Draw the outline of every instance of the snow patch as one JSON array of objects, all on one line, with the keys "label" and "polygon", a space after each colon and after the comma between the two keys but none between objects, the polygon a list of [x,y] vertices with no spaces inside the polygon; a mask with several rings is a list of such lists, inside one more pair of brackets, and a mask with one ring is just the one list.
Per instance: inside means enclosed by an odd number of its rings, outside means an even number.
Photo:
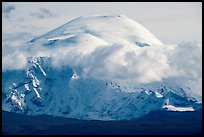
[{"label": "snow patch", "polygon": [[149,92],[145,90],[146,95],[147,94],[151,94]]},{"label": "snow patch", "polygon": [[33,88],[37,96],[37,98],[41,98],[39,93],[38,92],[36,88]]},{"label": "snow patch", "polygon": [[161,93],[155,92],[157,98],[162,98],[164,96],[160,94]]},{"label": "snow patch", "polygon": [[72,80],[76,80],[80,78],[79,77],[76,73],[75,71],[71,78]]},{"label": "snow patch", "polygon": [[46,73],[45,72],[39,64],[38,66],[43,74],[45,77],[46,75]]},{"label": "snow patch", "polygon": [[166,109],[168,110],[166,111],[182,111],[180,112],[185,111],[196,111],[191,107],[177,107],[170,105],[164,105],[163,108]]},{"label": "snow patch", "polygon": [[20,94],[20,96],[16,96],[14,93],[11,97],[12,100],[18,105],[21,110],[23,110],[25,107],[26,106],[24,100],[25,94]]},{"label": "snow patch", "polygon": [[26,90],[30,91],[29,86],[29,84],[24,84],[24,86],[26,89]]}]

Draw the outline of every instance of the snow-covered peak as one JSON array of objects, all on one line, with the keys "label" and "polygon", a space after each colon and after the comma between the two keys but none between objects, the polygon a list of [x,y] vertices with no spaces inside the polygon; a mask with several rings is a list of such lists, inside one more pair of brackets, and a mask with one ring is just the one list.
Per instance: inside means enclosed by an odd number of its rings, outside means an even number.
[{"label": "snow-covered peak", "polygon": [[143,43],[147,43],[148,45],[157,44],[155,45],[160,45],[163,43],[159,40],[151,33],[145,28],[134,20],[130,19],[124,15],[116,15],[112,14],[114,15],[97,15],[85,17],[82,16],[71,21],[35,39],[34,41],[41,38],[50,39],[62,39],[81,34],[93,35],[95,37],[104,41],[109,44],[118,44],[129,45],[134,44],[139,42]]},{"label": "snow-covered peak", "polygon": [[27,61],[27,69],[16,71],[16,70],[4,72],[2,78],[2,90],[3,108],[4,110],[28,114],[30,115],[45,114],[83,119],[113,120],[120,119],[133,119],[144,115],[153,110],[159,110],[167,107],[171,109],[186,108],[192,107],[195,110],[201,107],[197,100],[188,94],[193,90],[184,88],[186,86],[172,82],[171,77],[180,76],[180,71],[177,72],[169,61],[169,55],[175,47],[164,46],[157,38],[141,25],[134,21],[123,15],[96,15],[94,16],[77,18],[39,37],[33,39],[26,45]]},{"label": "snow-covered peak", "polygon": [[[168,73],[171,74],[165,53],[169,47],[167,46],[163,46],[161,41],[157,39],[154,35],[141,25],[135,21],[123,15],[93,15],[95,16],[81,17],[77,18],[51,31],[33,39],[28,43],[27,50],[33,52],[27,54],[33,54],[40,57],[50,56],[52,59],[52,66],[60,68],[66,66],[79,69],[81,71],[76,73],[82,74],[83,78],[91,77],[99,79],[118,80],[131,80],[135,82],[144,83],[155,81],[161,81],[163,77],[168,77]],[[120,72],[126,70],[126,74]],[[156,66],[159,66],[160,71]]]}]

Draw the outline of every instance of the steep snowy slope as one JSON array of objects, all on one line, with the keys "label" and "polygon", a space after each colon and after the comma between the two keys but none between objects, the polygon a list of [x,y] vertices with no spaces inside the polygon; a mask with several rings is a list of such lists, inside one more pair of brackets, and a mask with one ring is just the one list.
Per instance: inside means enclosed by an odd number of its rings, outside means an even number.
[{"label": "steep snowy slope", "polygon": [[[29,115],[46,114],[57,116],[68,117],[82,119],[114,120],[127,119],[132,119],[137,118],[146,114],[153,110],[159,110],[166,109],[175,111],[175,107],[179,107],[181,111],[193,111],[200,108],[201,106],[195,98],[186,95],[182,88],[180,89],[174,89],[163,86],[154,85],[157,90],[153,90],[144,87],[132,89],[134,92],[129,92],[125,91],[126,87],[110,81],[99,80],[86,78],[86,79],[81,78],[70,68],[65,68],[58,70],[46,67],[49,61],[45,58],[30,58],[30,68],[25,74],[21,74],[22,77],[15,78],[20,72],[11,72],[3,73],[3,80],[7,76],[14,81],[6,80],[3,84],[10,85],[6,92],[3,92],[3,109],[9,111],[19,113],[24,113]],[[179,92],[183,92],[183,95],[178,95]],[[42,63],[46,60],[46,64]],[[15,81],[16,83],[11,84]]]},{"label": "steep snowy slope", "polygon": [[80,17],[65,24],[41,36],[34,38],[28,42],[25,48],[28,54],[27,57],[28,61],[27,66],[24,70],[12,70],[3,72],[2,83],[2,104],[3,110],[31,115],[45,114],[66,117],[82,119],[114,120],[129,119],[134,119],[142,116],[154,110],[191,111],[201,108],[201,104],[198,99],[191,95],[191,89],[184,86],[176,84],[171,81],[161,82],[170,75],[174,75],[169,67],[168,60],[165,55],[175,47],[166,47],[151,33],[139,24],[123,15],[107,15],[103,16]]}]

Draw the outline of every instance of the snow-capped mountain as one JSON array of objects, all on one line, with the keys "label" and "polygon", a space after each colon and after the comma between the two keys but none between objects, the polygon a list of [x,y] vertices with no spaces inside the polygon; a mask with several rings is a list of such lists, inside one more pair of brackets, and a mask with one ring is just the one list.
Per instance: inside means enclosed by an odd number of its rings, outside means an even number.
[{"label": "snow-capped mountain", "polygon": [[[141,25],[123,15],[105,15],[103,16],[79,17],[41,36],[31,39],[26,45],[25,49],[30,53],[27,58],[27,65],[25,69],[21,70],[10,70],[2,72],[2,104],[3,110],[30,115],[48,114],[49,115],[82,119],[110,120],[133,119],[138,118],[154,110],[187,111],[194,111],[201,108],[201,104],[198,99],[191,94],[191,88],[183,85],[161,83],[152,83],[152,81],[161,81],[167,74],[169,65],[165,63],[167,59],[161,54],[160,58],[154,59],[154,55],[163,53],[165,48],[171,48],[162,46],[162,42]],[[147,64],[148,59],[157,65]],[[144,58],[142,65],[140,61]],[[143,73],[142,76],[139,72]]]}]

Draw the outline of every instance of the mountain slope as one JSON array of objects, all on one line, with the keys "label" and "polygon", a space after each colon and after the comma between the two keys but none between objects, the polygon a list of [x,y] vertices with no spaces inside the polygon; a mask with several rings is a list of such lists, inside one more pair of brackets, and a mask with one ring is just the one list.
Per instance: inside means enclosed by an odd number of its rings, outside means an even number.
[{"label": "mountain slope", "polygon": [[[41,63],[36,63],[40,65],[36,67],[34,63],[27,72],[27,77],[25,71],[24,77],[18,77],[18,80],[14,77],[20,73],[18,72],[12,72],[14,75],[9,72],[3,74],[7,77],[10,73],[10,79],[20,82],[18,83],[14,83],[3,95],[3,109],[8,111],[29,114],[27,115],[47,114],[57,116],[68,117],[82,119],[114,120],[127,119],[134,119],[144,115],[153,110],[161,110],[169,105],[182,108],[188,112],[188,107],[192,107],[193,110],[201,108],[201,104],[198,103],[196,99],[185,94],[185,92],[182,88],[178,89],[173,89],[165,86],[157,87],[157,90],[152,90],[144,87],[142,88],[133,89],[135,92],[129,92],[125,91],[126,87],[118,84],[114,82],[110,82],[102,80],[90,79],[86,78],[86,79],[81,78],[70,68],[65,68],[60,70],[50,69],[52,68],[42,69],[46,66],[40,66]],[[36,62],[42,62],[43,58],[32,59],[30,60],[37,60]],[[7,80],[4,84],[12,85],[11,81]],[[183,95],[178,95],[179,92],[183,92]]]}]

